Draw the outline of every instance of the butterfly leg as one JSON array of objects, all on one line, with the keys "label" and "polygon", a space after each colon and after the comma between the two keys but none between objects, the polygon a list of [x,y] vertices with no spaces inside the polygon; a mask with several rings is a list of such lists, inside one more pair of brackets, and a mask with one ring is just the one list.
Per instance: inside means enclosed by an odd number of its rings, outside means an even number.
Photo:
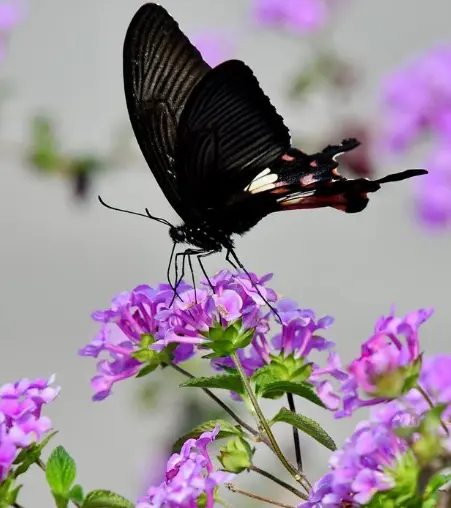
[{"label": "butterfly leg", "polygon": [[[190,254],[188,254],[192,249],[187,249],[186,251],[177,253],[175,256],[175,263],[174,261],[175,269],[175,277],[174,294],[170,304],[171,307],[174,301],[177,296],[181,301],[183,299],[177,294],[177,289],[184,277],[185,273],[185,267],[186,257]],[[182,264],[180,278],[179,275],[179,258],[182,257]]]},{"label": "butterfly leg", "polygon": [[260,290],[257,285],[253,282],[251,277],[249,273],[239,259],[233,249],[229,249],[228,254],[230,253],[234,260],[238,265],[241,270],[245,273],[256,290],[259,295],[272,311],[275,315],[280,324],[282,324],[282,321],[279,314],[274,306],[270,303],[267,300],[262,294]]},{"label": "butterfly leg", "polygon": [[225,258],[228,263],[237,271],[238,269],[237,265],[230,259],[231,250],[227,250],[227,253]]},{"label": "butterfly leg", "polygon": [[167,279],[170,286],[173,291],[175,292],[176,288],[173,285],[171,281],[170,275],[171,269],[173,263],[174,257],[175,247],[176,249],[176,243],[174,243],[172,248],[168,266],[167,269]]},{"label": "butterfly leg", "polygon": [[211,250],[213,251],[206,251],[200,252],[197,256],[198,262],[201,269],[209,285],[213,292],[214,293],[215,293],[215,289],[211,282],[205,269],[202,263],[202,258],[208,257],[209,256],[217,252],[216,250]]}]

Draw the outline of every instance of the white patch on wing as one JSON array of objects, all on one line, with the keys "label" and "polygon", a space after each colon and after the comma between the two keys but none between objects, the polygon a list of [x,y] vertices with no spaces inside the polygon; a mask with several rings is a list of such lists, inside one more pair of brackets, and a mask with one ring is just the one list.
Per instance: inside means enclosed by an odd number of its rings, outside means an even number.
[{"label": "white patch on wing", "polygon": [[332,157],[333,161],[336,162],[337,162],[338,157],[339,157],[345,153],[346,152],[341,152],[337,154]]},{"label": "white patch on wing", "polygon": [[300,200],[300,199],[311,196],[315,194],[314,190],[307,192],[299,192],[288,195],[290,196],[285,196],[278,199],[276,200],[279,202],[287,202]]},{"label": "white patch on wing", "polygon": [[275,188],[275,183],[278,179],[278,175],[270,172],[272,171],[268,168],[267,168],[258,174],[244,190],[253,194],[266,191]]}]

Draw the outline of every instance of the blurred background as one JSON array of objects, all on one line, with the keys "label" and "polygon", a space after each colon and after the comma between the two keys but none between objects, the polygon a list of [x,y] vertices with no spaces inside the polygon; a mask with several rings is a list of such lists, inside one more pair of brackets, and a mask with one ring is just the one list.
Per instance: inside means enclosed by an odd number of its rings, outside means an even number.
[{"label": "blurred background", "polygon": [[[0,0],[0,273],[1,289],[0,383],[56,373],[62,396],[48,409],[60,441],[76,459],[79,470],[78,481],[87,489],[110,488],[134,501],[150,482],[158,483],[173,440],[216,411],[201,395],[177,389],[180,380],[172,372],[115,385],[113,397],[93,404],[89,380],[94,374],[95,363],[76,354],[98,330],[90,318],[91,311],[108,307],[112,295],[140,284],[164,283],[171,244],[165,226],[104,209],[96,200],[97,193],[113,205],[138,211],[145,209],[174,222],[178,222],[137,148],[129,126],[122,85],[122,43],[128,24],[141,2],[134,0],[24,1]],[[252,0],[160,0],[213,65],[231,57],[247,61],[290,128],[296,145],[313,151],[353,134],[365,144],[343,162],[345,175],[374,176],[412,167],[428,167],[430,176],[387,186],[373,197],[364,213],[349,216],[330,209],[270,215],[237,244],[238,253],[248,269],[260,274],[275,272],[271,287],[305,307],[337,318],[327,337],[335,342],[345,362],[354,357],[379,316],[387,313],[394,302],[399,314],[425,306],[435,306],[436,314],[423,330],[422,345],[427,353],[451,351],[448,333],[451,290],[451,158],[447,144],[451,130],[451,36],[449,25],[451,6],[447,0],[428,2],[409,0],[366,2],[342,0],[299,0],[282,7]],[[328,452],[306,438],[302,438],[306,471],[314,481],[326,470]],[[322,423],[340,445],[358,420],[333,421],[330,415],[313,407],[297,408]],[[33,471],[22,494],[23,506],[45,506],[50,498],[40,471]],[[281,425],[276,432],[287,451],[291,446],[291,431]],[[210,274],[226,265],[220,255],[206,261]],[[279,469],[267,453],[256,455],[273,472]],[[251,487],[261,480],[250,477],[237,483]],[[275,412],[277,402],[265,406],[269,413]],[[236,499],[235,506],[248,505],[244,499]]]}]

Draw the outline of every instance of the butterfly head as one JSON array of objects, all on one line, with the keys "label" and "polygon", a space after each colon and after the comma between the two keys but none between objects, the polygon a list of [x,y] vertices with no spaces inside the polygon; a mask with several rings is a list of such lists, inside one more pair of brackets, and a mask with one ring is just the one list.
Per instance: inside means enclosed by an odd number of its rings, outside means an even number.
[{"label": "butterfly head", "polygon": [[174,243],[185,243],[187,240],[186,227],[183,225],[179,226],[171,226],[169,230],[169,234]]}]

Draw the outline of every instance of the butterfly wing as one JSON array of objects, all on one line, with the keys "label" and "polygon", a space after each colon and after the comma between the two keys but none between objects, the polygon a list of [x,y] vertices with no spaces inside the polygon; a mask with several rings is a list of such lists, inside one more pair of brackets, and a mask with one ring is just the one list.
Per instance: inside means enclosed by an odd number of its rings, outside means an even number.
[{"label": "butterfly wing", "polygon": [[277,160],[290,146],[290,134],[282,119],[261,89],[257,80],[250,68],[241,61],[231,60],[221,64],[210,72],[199,82],[190,96],[182,113],[177,132],[178,144],[176,154],[177,175],[179,177],[184,200],[191,202],[201,214],[208,210],[220,210],[239,191],[245,188],[257,174]]},{"label": "butterfly wing", "polygon": [[130,118],[138,143],[144,156],[158,183],[176,212],[183,218],[189,213],[180,198],[174,166],[177,126],[186,103],[194,87],[211,69],[188,39],[181,31],[177,23],[164,8],[156,4],[149,3],[142,6],[132,19],[125,38],[123,52],[123,70],[125,94]]},{"label": "butterfly wing", "polygon": [[255,179],[247,190],[247,195],[240,197],[249,208],[257,206],[266,208],[268,212],[295,209],[304,209],[326,207],[331,207],[349,213],[356,213],[362,211],[367,205],[369,201],[368,194],[379,190],[383,184],[406,179],[428,173],[426,170],[414,169],[388,175],[377,180],[370,180],[365,178],[349,179],[342,176],[338,171],[337,157],[359,145],[358,141],[354,139],[348,139],[343,141],[341,145],[330,145],[321,152],[312,155],[308,155],[295,149],[290,150],[277,164],[270,168],[270,172],[264,176],[263,185],[259,183],[259,178]]}]

